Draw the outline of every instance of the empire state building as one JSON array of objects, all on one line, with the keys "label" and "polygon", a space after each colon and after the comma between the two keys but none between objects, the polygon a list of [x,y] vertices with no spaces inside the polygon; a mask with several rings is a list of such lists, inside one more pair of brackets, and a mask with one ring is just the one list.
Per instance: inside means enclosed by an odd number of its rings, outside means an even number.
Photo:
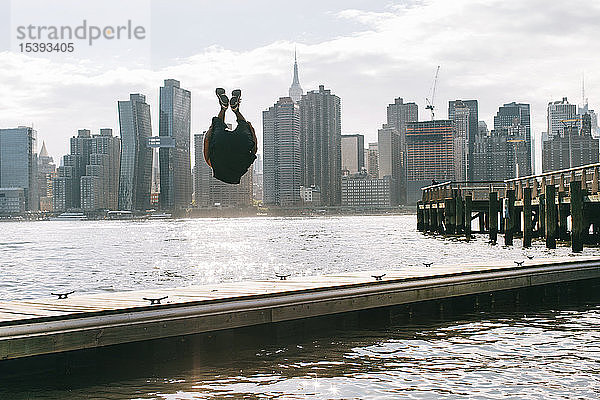
[{"label": "empire state building", "polygon": [[303,94],[303,90],[301,86],[300,85],[298,75],[298,67],[297,62],[296,53],[295,51],[294,57],[295,55],[293,80],[292,84],[289,89],[289,96],[295,103],[299,102]]}]

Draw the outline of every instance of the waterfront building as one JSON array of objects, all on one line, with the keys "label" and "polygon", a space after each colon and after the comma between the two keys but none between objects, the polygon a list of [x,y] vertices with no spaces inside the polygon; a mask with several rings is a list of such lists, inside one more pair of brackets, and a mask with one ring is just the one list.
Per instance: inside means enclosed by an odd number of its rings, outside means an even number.
[{"label": "waterfront building", "polygon": [[26,210],[25,195],[24,188],[0,188],[0,216],[6,216],[23,214]]},{"label": "waterfront building", "polygon": [[563,135],[565,127],[565,125],[560,121],[576,119],[577,117],[577,108],[575,104],[570,104],[567,99],[567,97],[563,97],[562,100],[548,103],[547,112],[547,124],[548,140],[551,140],[557,136]]},{"label": "waterfront building", "polygon": [[369,143],[367,160],[367,171],[369,175],[373,178],[379,178],[378,153],[378,142],[373,143]]},{"label": "waterfront building", "polygon": [[358,134],[350,134],[346,135],[342,135],[341,138],[342,171],[348,171],[348,173],[353,174],[360,173],[365,167],[365,162],[364,135]]},{"label": "waterfront building", "polygon": [[293,81],[289,89],[289,96],[294,102],[298,103],[301,99],[303,95],[303,90],[299,82],[297,61],[296,52],[294,52],[294,60],[293,77]]},{"label": "waterfront building", "polygon": [[407,155],[407,203],[412,204],[421,199],[421,188],[430,185],[434,182],[450,181],[455,179],[454,158],[454,122],[450,120],[434,120],[432,121],[410,122],[406,126]]},{"label": "waterfront building", "polygon": [[263,178],[263,158],[261,153],[258,153],[255,161],[253,165],[253,197],[256,202],[263,203],[264,199]]},{"label": "waterfront building", "polygon": [[525,176],[523,172],[528,170],[528,164],[526,139],[526,128],[522,125],[513,125],[515,126],[501,128],[497,130],[493,130],[487,135],[478,135],[475,140],[473,159],[473,165],[475,173],[474,178],[475,181],[500,181]]},{"label": "waterfront building", "polygon": [[118,205],[119,171],[121,145],[119,137],[114,137],[110,128],[100,129],[100,134],[92,135],[89,129],[78,129],[78,134],[70,139],[70,153],[64,156],[56,176],[53,180],[52,186],[53,206],[54,211],[63,212],[73,209],[88,211],[93,211],[103,209],[116,210]]},{"label": "waterfront building", "polygon": [[204,158],[204,143],[205,133],[194,135],[195,173],[195,201],[196,207],[209,206],[210,204],[210,183],[212,178],[212,170],[206,162]]},{"label": "waterfront building", "polygon": [[395,194],[391,176],[388,175],[380,179],[376,178],[371,178],[366,172],[353,174],[342,177],[342,206],[374,208],[397,206],[397,202],[394,198]]},{"label": "waterfront building", "polygon": [[190,148],[190,129],[191,95],[190,91],[181,88],[179,81],[172,79],[166,79],[160,93],[159,136],[172,138],[174,146],[164,146],[159,147],[160,171],[160,205],[162,209],[171,210],[189,207],[192,199],[192,186]]},{"label": "waterfront building", "polygon": [[131,94],[129,101],[118,101],[120,132],[122,145],[120,166],[118,206],[120,210],[146,210],[150,208],[150,196],[151,192],[153,151],[148,145],[148,141],[151,136],[150,106],[146,102],[145,96],[141,94]]},{"label": "waterfront building", "polygon": [[103,209],[114,210],[118,208],[119,173],[120,169],[121,147],[120,138],[114,136],[111,128],[102,128],[99,135],[93,135],[88,138],[89,145],[87,146],[89,154],[86,158],[85,175],[81,177],[80,186],[81,208],[86,211],[91,211]]},{"label": "waterfront building", "polygon": [[300,124],[300,108],[290,97],[283,97],[267,110],[263,111],[263,178],[264,204],[270,205],[287,206],[300,203],[299,188],[302,182],[301,159]]},{"label": "waterfront building", "polygon": [[302,185],[300,188],[300,195],[302,203],[305,206],[312,207],[316,207],[321,205],[321,194],[320,189],[314,186],[306,187]]},{"label": "waterfront building", "polygon": [[478,108],[478,100],[462,100],[458,99],[449,101],[448,108],[448,119],[455,121],[456,126],[455,139],[455,160],[456,180],[464,181],[467,180],[473,180],[474,173],[473,164],[473,150],[476,137],[479,131]]},{"label": "waterfront building", "polygon": [[320,84],[318,91],[311,91],[302,96],[300,103],[301,164],[302,180],[303,186],[308,187],[314,186],[320,189],[321,196],[321,205],[332,206],[341,205],[341,102],[339,97],[331,93],[331,91]]},{"label": "waterfront building", "polygon": [[[543,142],[542,161],[542,168],[543,172],[547,172],[576,167],[599,162],[599,139],[595,138],[591,135],[591,117],[588,113],[582,116],[581,123],[577,119],[573,119],[563,123],[563,127],[559,134],[548,140]],[[577,126],[581,125],[581,129]]]},{"label": "waterfront building", "polygon": [[37,170],[38,166],[37,149],[37,133],[33,128],[29,127],[20,126],[16,128],[4,129],[0,129],[0,188],[23,188],[24,204],[25,210],[30,211],[35,211],[39,210],[38,189],[38,174]]},{"label": "waterfront building", "polygon": [[494,130],[501,130],[501,128],[506,128],[517,125],[522,125],[525,130],[525,143],[527,151],[527,157],[528,161],[527,166],[523,166],[523,170],[519,172],[521,176],[531,175],[533,171],[532,152],[531,124],[530,117],[530,104],[522,103],[510,102],[512,103],[507,103],[500,107],[494,119]]}]

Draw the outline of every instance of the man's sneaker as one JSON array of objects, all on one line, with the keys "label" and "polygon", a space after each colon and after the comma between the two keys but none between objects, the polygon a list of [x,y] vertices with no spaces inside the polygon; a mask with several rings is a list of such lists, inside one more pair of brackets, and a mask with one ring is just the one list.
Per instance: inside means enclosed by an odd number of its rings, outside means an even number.
[{"label": "man's sneaker", "polygon": [[237,89],[232,91],[232,96],[230,102],[231,109],[234,111],[237,111],[239,107],[241,100],[241,89]]},{"label": "man's sneaker", "polygon": [[219,100],[220,106],[225,109],[228,108],[229,104],[229,100],[225,93],[226,93],[224,88],[217,88],[216,90],[216,94]]}]

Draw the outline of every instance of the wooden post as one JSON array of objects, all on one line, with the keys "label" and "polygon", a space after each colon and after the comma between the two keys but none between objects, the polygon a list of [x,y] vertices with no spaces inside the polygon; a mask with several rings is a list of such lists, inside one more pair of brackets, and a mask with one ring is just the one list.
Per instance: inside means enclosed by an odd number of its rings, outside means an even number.
[{"label": "wooden post", "polygon": [[430,215],[430,231],[433,232],[437,232],[438,229],[437,226],[438,219],[437,218],[437,204],[435,204],[436,207],[434,208],[434,204],[431,204]]},{"label": "wooden post", "polygon": [[591,192],[592,194],[596,194],[598,192],[599,186],[599,170],[597,166],[595,168],[594,166],[593,173],[592,181]]},{"label": "wooden post", "polygon": [[530,247],[532,239],[532,216],[531,195],[532,195],[530,186],[523,189],[523,216],[524,220],[523,227],[523,247]]},{"label": "wooden post", "polygon": [[445,230],[444,229],[444,223],[443,225],[444,219],[444,210],[438,206],[440,205],[440,204],[438,200],[437,218],[437,232],[441,234],[443,234]]},{"label": "wooden post", "polygon": [[422,201],[418,201],[417,204],[417,230],[421,232],[425,231],[424,230],[424,210],[420,208],[423,204]]},{"label": "wooden post", "polygon": [[545,225],[546,247],[549,249],[556,249],[556,238],[557,216],[557,210],[555,202],[556,200],[556,189],[555,185],[551,184],[546,186],[545,200],[546,218]]},{"label": "wooden post", "polygon": [[515,223],[516,214],[514,205],[515,201],[515,189],[509,189],[506,193],[508,214],[505,220],[505,245],[513,245],[513,237],[514,233]]},{"label": "wooden post", "polygon": [[545,194],[540,194],[538,197],[539,201],[538,212],[539,214],[538,219],[538,236],[545,237]]},{"label": "wooden post", "polygon": [[456,233],[460,233],[464,232],[465,222],[464,209],[464,205],[463,200],[459,192],[458,191],[457,196],[455,202],[455,209],[456,229]]},{"label": "wooden post", "polygon": [[465,198],[464,221],[464,227],[466,239],[469,240],[471,239],[471,226],[472,218],[471,220],[472,214],[472,196],[468,194]]},{"label": "wooden post", "polygon": [[562,199],[566,193],[559,192],[557,198],[558,196],[557,214],[558,212],[558,230],[557,235],[560,240],[569,240],[567,224],[567,219],[569,210],[568,206],[562,204]]},{"label": "wooden post", "polygon": [[489,234],[490,242],[494,244],[497,242],[498,222],[498,192],[490,192],[489,195],[488,209],[489,215],[488,214]]},{"label": "wooden post", "polygon": [[485,212],[479,212],[478,216],[479,232],[480,233],[484,233],[486,229]]},{"label": "wooden post", "polygon": [[583,249],[583,232],[584,228],[583,213],[584,206],[583,201],[582,181],[570,181],[570,208],[572,221],[571,238],[571,246],[573,252],[581,252]]},{"label": "wooden post", "polygon": [[426,232],[430,231],[430,204],[425,204],[424,213],[424,232]]},{"label": "wooden post", "polygon": [[446,198],[444,201],[444,221],[447,234],[455,234],[455,198]]}]

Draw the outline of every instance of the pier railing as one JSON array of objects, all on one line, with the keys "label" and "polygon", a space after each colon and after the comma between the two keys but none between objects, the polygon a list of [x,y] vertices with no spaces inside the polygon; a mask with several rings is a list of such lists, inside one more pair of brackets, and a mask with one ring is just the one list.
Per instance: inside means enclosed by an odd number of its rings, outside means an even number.
[{"label": "pier railing", "polygon": [[445,199],[459,196],[463,197],[470,196],[474,200],[487,200],[489,192],[498,192],[498,197],[503,197],[506,189],[505,181],[448,181],[441,183],[435,184],[422,188],[422,198],[423,202],[443,201]]},{"label": "pier railing", "polygon": [[562,170],[548,172],[537,175],[533,175],[511,179],[505,181],[507,189],[514,189],[517,200],[523,200],[523,188],[531,188],[532,197],[534,198],[541,194],[545,194],[545,187],[548,185],[556,185],[558,192],[567,192],[571,181],[581,181],[581,189],[587,190],[588,194],[597,194],[599,189],[599,175],[600,163],[586,165]]}]

